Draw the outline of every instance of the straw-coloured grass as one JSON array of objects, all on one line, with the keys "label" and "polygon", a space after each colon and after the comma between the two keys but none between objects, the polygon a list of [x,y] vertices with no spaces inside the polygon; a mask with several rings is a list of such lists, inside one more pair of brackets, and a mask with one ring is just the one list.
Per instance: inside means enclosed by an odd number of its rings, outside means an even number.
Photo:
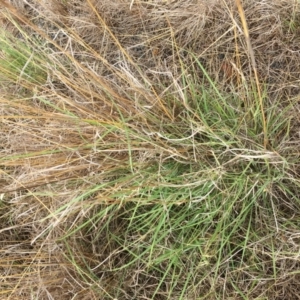
[{"label": "straw-coloured grass", "polygon": [[0,65],[0,208],[1,212],[0,227],[0,299],[292,299],[298,297],[299,267],[300,174],[299,163],[299,51],[300,9],[297,1],[206,1],[202,0],[152,1],[129,0],[107,1],[88,0],[10,1],[1,0]]}]

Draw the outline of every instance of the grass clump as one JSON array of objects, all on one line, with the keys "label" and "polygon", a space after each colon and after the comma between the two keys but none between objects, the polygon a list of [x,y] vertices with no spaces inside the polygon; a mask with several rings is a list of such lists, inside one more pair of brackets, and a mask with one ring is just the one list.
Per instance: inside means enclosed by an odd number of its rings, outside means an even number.
[{"label": "grass clump", "polygon": [[34,0],[25,5],[13,1],[0,11],[3,30],[0,39],[2,50],[0,59],[2,96],[0,101],[1,117],[0,179],[1,211],[1,298],[74,299],[293,299],[297,296],[298,272],[299,194],[298,91],[295,84],[300,73],[297,55],[287,55],[287,50],[296,47],[297,36],[294,30],[282,30],[290,20],[289,9],[293,10],[294,20],[300,11],[293,1],[265,3],[249,2],[244,7],[256,63],[256,80],[235,1],[215,1],[208,6],[205,1],[179,1],[170,3],[159,1],[118,1],[114,3],[103,1],[53,1],[46,4]]},{"label": "grass clump", "polygon": [[42,68],[43,57],[39,57],[39,55],[34,53],[34,52],[26,43],[21,41],[17,38],[11,37],[6,33],[2,32],[1,37],[0,45],[2,52],[1,63],[0,68],[2,77],[1,79],[2,85],[6,82],[10,82],[17,83],[21,85],[28,84],[42,84],[46,82],[47,76],[47,72]]}]

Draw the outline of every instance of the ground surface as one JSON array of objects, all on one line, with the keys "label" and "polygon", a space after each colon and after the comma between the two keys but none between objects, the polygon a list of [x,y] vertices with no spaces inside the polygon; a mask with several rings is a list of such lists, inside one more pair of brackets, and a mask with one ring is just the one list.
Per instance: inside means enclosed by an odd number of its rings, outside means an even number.
[{"label": "ground surface", "polygon": [[1,28],[0,37],[0,263],[0,299],[261,299],[299,299],[300,201],[299,132],[300,52],[300,5],[298,1],[229,1],[180,0],[170,1],[89,0],[0,1]]}]

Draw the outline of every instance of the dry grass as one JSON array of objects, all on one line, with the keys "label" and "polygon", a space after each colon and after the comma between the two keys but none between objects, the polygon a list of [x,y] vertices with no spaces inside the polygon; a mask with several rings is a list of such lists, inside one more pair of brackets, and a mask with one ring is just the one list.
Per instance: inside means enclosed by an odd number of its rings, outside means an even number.
[{"label": "dry grass", "polygon": [[[298,1],[244,1],[245,20],[234,1],[206,0],[145,1],[135,0],[99,1],[95,0],[1,1],[0,64],[0,216],[0,299],[298,299],[300,273],[299,269],[300,173],[299,163],[300,9]],[[245,24],[246,20],[250,39],[245,38]]]}]

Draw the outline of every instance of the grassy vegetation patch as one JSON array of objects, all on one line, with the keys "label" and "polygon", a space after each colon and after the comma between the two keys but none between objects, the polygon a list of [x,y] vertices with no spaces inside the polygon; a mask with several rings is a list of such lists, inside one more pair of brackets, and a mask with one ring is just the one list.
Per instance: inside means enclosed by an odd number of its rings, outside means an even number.
[{"label": "grassy vegetation patch", "polygon": [[45,3],[38,1],[1,1],[0,62],[0,236],[1,298],[6,299],[277,299],[294,299],[298,296],[299,268],[300,175],[299,168],[299,91],[298,23],[299,7],[293,0],[242,3],[237,1],[169,1],[52,1]]}]

